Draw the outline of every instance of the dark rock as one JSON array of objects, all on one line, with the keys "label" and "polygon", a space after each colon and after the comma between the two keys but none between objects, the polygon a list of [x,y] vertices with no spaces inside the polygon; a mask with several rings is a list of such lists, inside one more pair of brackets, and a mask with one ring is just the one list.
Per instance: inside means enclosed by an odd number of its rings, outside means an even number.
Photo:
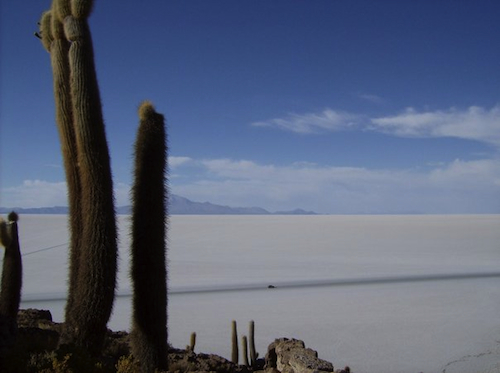
[{"label": "dark rock", "polygon": [[335,371],[335,373],[351,373],[350,367],[348,366],[347,366],[343,369]]},{"label": "dark rock", "polygon": [[169,366],[169,372],[186,372],[186,371],[230,373],[248,373],[249,371],[247,367],[235,364],[219,356],[211,354],[197,354],[190,350],[175,350],[171,349],[168,354]]},{"label": "dark rock", "polygon": [[24,310],[22,309],[18,311],[17,320],[19,327],[39,327],[49,325],[53,326],[52,316],[49,310],[27,309]]},{"label": "dark rock", "polygon": [[118,359],[122,356],[130,355],[130,338],[129,333],[124,331],[114,332],[109,329],[104,342],[103,353],[104,355]]},{"label": "dark rock", "polygon": [[18,330],[18,337],[16,343],[16,350],[27,352],[37,352],[50,351],[56,349],[58,345],[59,337],[59,332],[55,330],[38,328],[39,327],[20,327]]}]

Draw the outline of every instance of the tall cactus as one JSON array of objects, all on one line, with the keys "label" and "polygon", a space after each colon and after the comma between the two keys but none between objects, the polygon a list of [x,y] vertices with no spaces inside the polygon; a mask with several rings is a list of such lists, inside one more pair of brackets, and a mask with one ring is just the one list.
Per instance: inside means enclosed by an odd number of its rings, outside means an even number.
[{"label": "tall cactus", "polygon": [[53,2],[52,10],[43,15],[41,23],[41,32],[43,44],[50,54],[53,73],[53,80],[56,114],[56,121],[60,139],[64,166],[67,181],[69,214],[70,240],[70,275],[67,308],[72,310],[78,275],[78,264],[81,251],[82,239],[82,225],[81,192],[80,178],[78,168],[78,161],[70,88],[70,72],[68,56],[70,45],[64,34],[64,27],[57,14],[56,7],[57,3]]},{"label": "tall cactus", "polygon": [[[75,187],[80,205],[79,243],[72,247],[69,302],[66,307],[65,326],[61,339],[61,343],[73,343],[95,355],[100,353],[106,331],[106,326],[112,311],[116,284],[117,246],[116,227],[112,181],[109,154],[106,138],[94,61],[92,41],[87,19],[93,6],[93,0],[55,0],[50,14],[58,19],[50,22],[42,17],[41,29],[42,42],[51,52],[53,41],[61,35],[57,20],[64,25],[64,35],[69,43],[68,62],[69,70],[69,79],[72,117],[76,152],[77,178],[73,179],[67,176],[68,185],[76,182],[80,185],[71,185],[69,189]],[[63,89],[57,86],[55,95],[59,105],[57,111],[67,105],[59,95],[69,98],[67,93],[63,93]],[[52,33],[47,32],[49,22],[51,26]],[[64,158],[69,157],[63,150]]]},{"label": "tall cactus", "polygon": [[3,369],[5,354],[15,341],[17,326],[17,315],[21,298],[22,276],[22,265],[18,235],[18,228],[17,224],[18,218],[17,213],[11,212],[8,217],[8,223],[0,219],[0,244],[5,247],[5,252],[3,262],[0,296],[0,370]]},{"label": "tall cactus", "polygon": [[133,296],[133,321],[131,337],[132,353],[140,363],[143,372],[153,372],[157,370],[167,370],[167,297],[166,274],[166,218],[167,214],[166,197],[166,155],[167,151],[165,126],[163,115],[157,113],[151,103],[145,101],[139,108],[140,123],[135,144],[135,166],[134,183],[132,191],[132,227],[131,274],[134,289]]}]

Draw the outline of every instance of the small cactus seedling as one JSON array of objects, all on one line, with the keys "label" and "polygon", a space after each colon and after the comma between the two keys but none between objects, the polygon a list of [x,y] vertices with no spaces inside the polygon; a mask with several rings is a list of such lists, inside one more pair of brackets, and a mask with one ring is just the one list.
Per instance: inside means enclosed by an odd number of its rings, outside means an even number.
[{"label": "small cactus seedling", "polygon": [[248,352],[248,345],[247,338],[248,337],[244,336],[242,338],[242,350],[243,362],[245,366],[249,367]]},{"label": "small cactus seedling", "polygon": [[249,342],[250,358],[251,366],[254,367],[256,366],[256,362],[258,357],[258,353],[256,352],[255,343],[255,323],[253,320],[249,322]]},{"label": "small cactus seedling", "polygon": [[194,352],[196,343],[196,334],[194,331],[191,335],[190,340],[190,345],[189,347],[192,352]]}]

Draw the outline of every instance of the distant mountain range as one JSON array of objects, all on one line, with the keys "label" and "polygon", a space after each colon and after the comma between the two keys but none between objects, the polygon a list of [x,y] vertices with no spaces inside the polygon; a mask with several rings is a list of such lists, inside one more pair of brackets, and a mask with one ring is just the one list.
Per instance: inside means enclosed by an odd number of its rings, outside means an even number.
[{"label": "distant mountain range", "polygon": [[[183,197],[175,195],[169,195],[169,213],[172,215],[316,215],[316,212],[299,209],[288,211],[271,212],[259,207],[232,207],[213,204],[209,202],[195,202]],[[68,214],[68,207],[64,206],[56,206],[54,207],[28,208],[6,208],[0,207],[0,214],[6,214],[13,210],[21,214]],[[130,214],[131,206],[121,206],[116,208],[116,213],[126,215]]]}]

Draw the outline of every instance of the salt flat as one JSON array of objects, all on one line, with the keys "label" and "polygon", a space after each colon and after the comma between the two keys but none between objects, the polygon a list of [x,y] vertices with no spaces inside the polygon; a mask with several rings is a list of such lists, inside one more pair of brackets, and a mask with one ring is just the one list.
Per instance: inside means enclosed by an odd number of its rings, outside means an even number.
[{"label": "salt flat", "polygon": [[[197,350],[230,357],[230,321],[238,320],[240,333],[246,333],[248,320],[256,320],[257,348],[262,357],[267,346],[275,337],[299,337],[337,367],[348,364],[357,372],[474,372],[499,371],[500,353],[500,277],[480,278],[480,274],[500,272],[500,215],[467,215],[433,216],[171,216],[169,228],[169,286],[172,292],[169,303],[169,322],[170,342],[177,347],[185,347],[193,330],[198,334]],[[43,307],[51,309],[56,321],[62,321],[67,272],[67,216],[45,215],[25,215],[19,222],[24,266],[23,307]],[[118,294],[110,327],[114,329],[127,329],[130,323],[129,238],[129,216],[119,216],[120,266]],[[347,280],[376,279],[389,276],[393,282],[371,284],[367,281],[348,286],[337,283]],[[448,280],[406,282],[409,276],[431,277],[450,276]],[[338,286],[284,287],[280,285],[296,285],[332,281]],[[459,279],[461,274],[473,274],[471,278]],[[275,285],[276,289],[266,289],[269,284]]]}]

